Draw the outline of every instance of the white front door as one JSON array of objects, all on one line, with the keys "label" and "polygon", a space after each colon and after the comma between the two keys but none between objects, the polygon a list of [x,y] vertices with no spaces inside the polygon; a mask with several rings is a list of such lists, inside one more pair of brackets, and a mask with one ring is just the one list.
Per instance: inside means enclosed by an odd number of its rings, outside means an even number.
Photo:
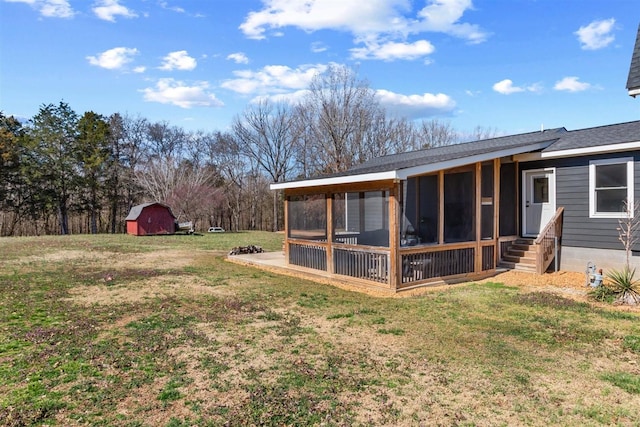
[{"label": "white front door", "polygon": [[523,210],[523,235],[530,237],[536,237],[542,230],[553,216],[555,212],[555,169],[545,169],[543,170],[523,171]]}]

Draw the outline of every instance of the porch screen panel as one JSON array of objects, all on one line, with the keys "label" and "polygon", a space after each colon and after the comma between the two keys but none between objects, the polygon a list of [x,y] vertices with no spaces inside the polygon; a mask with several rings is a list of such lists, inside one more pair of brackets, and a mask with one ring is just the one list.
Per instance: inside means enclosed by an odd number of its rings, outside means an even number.
[{"label": "porch screen panel", "polygon": [[389,219],[388,210],[388,192],[384,191],[372,191],[364,193],[365,227],[365,231],[380,230],[388,230]]},{"label": "porch screen panel", "polygon": [[481,236],[482,239],[492,239],[493,237],[494,200],[494,191],[493,164],[483,164],[481,168]]},{"label": "porch screen panel", "polygon": [[[334,195],[334,214],[334,224],[339,226],[336,230],[334,240],[341,243],[385,247],[389,247],[389,191],[382,191],[354,192]],[[344,224],[338,224],[341,219],[335,218],[337,214],[344,218]]]},{"label": "porch screen panel", "polygon": [[[357,193],[353,196],[354,193],[335,193],[333,196],[333,227],[334,231],[333,242],[348,244],[357,244],[357,237],[359,233],[359,198]],[[351,201],[349,203],[348,194],[351,194]]]},{"label": "porch screen panel", "polygon": [[444,175],[444,214],[445,218],[444,229],[444,238],[446,243],[473,241],[475,240],[475,186],[474,173],[471,171],[466,172],[448,173]]},{"label": "porch screen panel", "polygon": [[422,243],[436,243],[438,239],[438,176],[436,175],[420,176],[419,189],[419,234]]},{"label": "porch screen panel", "polygon": [[316,241],[327,241],[327,219],[325,194],[312,194],[314,195],[294,196],[289,199],[288,206],[289,238],[295,238]]},{"label": "porch screen panel", "polygon": [[517,184],[516,163],[506,163],[501,165],[500,170],[500,189],[499,236],[511,236],[517,234],[516,224],[517,202]]},{"label": "porch screen panel", "polygon": [[404,183],[406,186],[406,190],[403,195],[402,214],[402,221],[400,233],[401,237],[406,235],[407,233],[412,234],[416,233],[418,229],[418,221],[417,219],[419,215],[418,206],[419,197],[418,190],[418,178],[413,177],[407,179]]}]

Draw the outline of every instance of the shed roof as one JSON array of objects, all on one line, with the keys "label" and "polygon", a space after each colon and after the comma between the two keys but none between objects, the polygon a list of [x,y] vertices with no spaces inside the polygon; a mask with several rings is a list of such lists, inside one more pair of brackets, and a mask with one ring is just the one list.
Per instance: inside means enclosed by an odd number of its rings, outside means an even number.
[{"label": "shed roof", "polygon": [[628,77],[627,84],[627,89],[630,95],[634,97],[640,94],[640,25],[639,25],[634,48],[631,61]]},{"label": "shed roof", "polygon": [[159,202],[148,202],[150,203],[145,203],[134,206],[131,209],[125,220],[126,221],[135,221],[140,215],[145,208],[154,205],[158,205],[167,208],[167,209],[173,218],[176,218],[172,212],[169,206]]},{"label": "shed roof", "polygon": [[341,173],[304,180],[281,183],[271,185],[271,189],[280,189],[318,186],[392,179],[405,179],[410,176],[422,174],[502,157],[528,153],[538,153],[540,158],[554,158],[570,156],[577,156],[627,150],[640,150],[640,121],[596,127],[572,131],[560,128],[489,139],[378,157]]}]

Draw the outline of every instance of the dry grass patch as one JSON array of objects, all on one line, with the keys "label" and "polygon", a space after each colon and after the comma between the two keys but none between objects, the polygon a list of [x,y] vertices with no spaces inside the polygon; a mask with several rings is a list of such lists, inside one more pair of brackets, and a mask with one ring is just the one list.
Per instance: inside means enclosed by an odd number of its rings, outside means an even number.
[{"label": "dry grass patch", "polygon": [[[200,277],[164,275],[146,280],[140,280],[119,284],[111,285],[103,279],[93,286],[80,286],[69,289],[70,296],[69,301],[87,306],[96,305],[118,305],[128,303],[137,303],[144,302],[154,299],[164,299],[172,297],[182,297],[187,296],[191,297],[219,295],[229,294],[207,284]],[[117,272],[113,276],[117,280]]]},{"label": "dry grass patch", "polygon": [[[427,425],[640,425],[638,347],[638,315],[582,301],[582,283],[567,275],[549,275],[565,282],[532,282],[531,275],[505,274],[487,282],[435,288],[403,298],[380,298],[226,263],[203,246],[211,243],[205,240],[136,240],[111,240],[102,245],[94,236],[76,240],[76,246],[92,246],[92,251],[79,251],[49,238],[48,245],[62,253],[44,259],[22,247],[20,256],[8,261],[22,267],[0,273],[0,425],[242,425],[373,425],[404,426]],[[143,244],[163,244],[155,251],[136,246]],[[189,250],[185,244],[201,244]]]}]

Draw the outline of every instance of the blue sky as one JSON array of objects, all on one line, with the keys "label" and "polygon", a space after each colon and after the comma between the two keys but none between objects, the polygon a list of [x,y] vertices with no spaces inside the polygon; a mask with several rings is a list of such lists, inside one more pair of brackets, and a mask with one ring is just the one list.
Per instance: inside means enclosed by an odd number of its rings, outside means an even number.
[{"label": "blue sky", "polygon": [[640,101],[627,96],[625,84],[640,17],[639,0],[161,0],[0,0],[0,109],[7,115],[30,119],[42,104],[66,102],[79,114],[89,110],[106,115],[117,112],[170,123],[190,130],[227,130],[234,116],[263,97],[293,102],[301,97],[311,78],[332,63],[346,64],[368,81],[389,113],[415,118],[447,120],[457,131],[468,132],[478,126],[509,134],[563,126],[570,130],[640,119]]}]

